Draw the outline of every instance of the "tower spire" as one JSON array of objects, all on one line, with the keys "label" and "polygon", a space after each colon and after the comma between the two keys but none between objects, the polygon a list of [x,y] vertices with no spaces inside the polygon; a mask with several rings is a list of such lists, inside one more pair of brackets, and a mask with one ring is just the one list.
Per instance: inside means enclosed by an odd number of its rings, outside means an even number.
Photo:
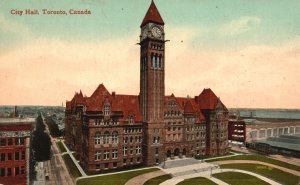
[{"label": "tower spire", "polygon": [[143,22],[142,22],[140,27],[142,27],[149,22],[151,22],[159,24],[164,25],[164,22],[155,4],[153,0],[151,2],[151,4],[143,20]]}]

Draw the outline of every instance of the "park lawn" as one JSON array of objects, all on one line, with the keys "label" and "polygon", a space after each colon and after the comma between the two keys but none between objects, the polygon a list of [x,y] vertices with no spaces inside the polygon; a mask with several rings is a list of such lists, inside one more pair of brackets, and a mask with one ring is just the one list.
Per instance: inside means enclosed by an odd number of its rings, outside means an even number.
[{"label": "park lawn", "polygon": [[67,152],[66,148],[64,146],[61,141],[57,141],[59,142],[56,142],[56,144],[58,147],[61,153]]},{"label": "park lawn", "polygon": [[77,185],[97,185],[101,184],[106,185],[123,185],[130,179],[139,175],[159,170],[158,168],[149,168],[151,169],[140,170],[127,172],[115,174],[113,175],[107,175],[95,177],[81,179],[77,181]]},{"label": "park lawn", "polygon": [[266,185],[270,185],[270,184],[256,177],[251,175],[238,172],[225,172],[221,173],[213,174],[212,176],[221,180],[231,185]]},{"label": "park lawn", "polygon": [[202,185],[200,184],[205,185],[217,185],[217,184],[210,180],[206,178],[202,177],[197,177],[195,178],[187,179],[177,184],[178,185]]},{"label": "park lawn", "polygon": [[81,177],[81,174],[77,167],[74,163],[69,154],[65,154],[62,156],[65,163],[67,167],[69,172],[73,178]]},{"label": "park lawn", "polygon": [[270,158],[266,157],[267,156],[257,155],[236,155],[238,156],[234,156],[225,158],[220,158],[216,159],[206,160],[206,162],[220,161],[229,160],[254,160],[268,163],[283,167],[297,171],[300,171],[300,166],[295,165],[284,162]]},{"label": "park lawn", "polygon": [[237,169],[244,170],[256,173],[271,179],[278,182],[282,184],[289,185],[295,185],[299,183],[300,181],[300,177],[297,176],[283,171],[275,168],[269,167],[264,165],[256,164],[246,164],[240,163],[242,164],[227,164],[221,165],[220,164],[221,168]]},{"label": "park lawn", "polygon": [[145,185],[158,185],[163,182],[172,178],[173,177],[169,174],[164,175],[160,176],[150,179],[143,184]]}]

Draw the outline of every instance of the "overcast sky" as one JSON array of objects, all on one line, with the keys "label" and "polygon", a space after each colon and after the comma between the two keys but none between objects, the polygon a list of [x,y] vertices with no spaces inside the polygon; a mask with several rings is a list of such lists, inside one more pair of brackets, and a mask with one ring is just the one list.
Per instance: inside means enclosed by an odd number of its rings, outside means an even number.
[{"label": "overcast sky", "polygon": [[[110,92],[115,90],[117,94],[132,94],[137,95],[139,91],[139,46],[135,44],[139,41],[140,25],[150,4],[151,0],[21,0],[0,0],[0,105],[61,105],[61,103],[71,99],[76,91],[82,90],[85,95],[90,96],[100,83],[104,84]],[[279,0],[224,0],[220,1],[206,0],[154,0],[165,22],[166,39],[172,40],[166,44],[166,95],[174,94],[182,97],[199,95],[204,88],[211,88],[221,99],[227,107],[234,108],[248,107],[259,108],[300,108],[300,0],[294,0],[285,1]],[[87,9],[91,11],[92,15],[42,15],[42,9],[54,10]],[[24,10],[38,8],[40,15],[11,15],[12,10]]]}]

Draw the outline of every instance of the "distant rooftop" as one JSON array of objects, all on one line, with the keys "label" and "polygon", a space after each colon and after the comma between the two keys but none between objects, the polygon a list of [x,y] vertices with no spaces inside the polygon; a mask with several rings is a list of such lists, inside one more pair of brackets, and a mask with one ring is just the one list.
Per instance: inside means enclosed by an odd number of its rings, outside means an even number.
[{"label": "distant rooftop", "polygon": [[30,124],[35,122],[35,118],[0,118],[0,125],[5,125],[10,124],[8,125],[23,124]]},{"label": "distant rooftop", "polygon": [[245,119],[241,120],[243,121],[247,124],[272,124],[270,122],[260,121],[259,121],[255,119]]},{"label": "distant rooftop", "polygon": [[286,136],[284,135],[277,138],[273,137],[272,137],[265,140],[260,140],[256,142],[259,143],[263,143],[268,144],[274,147],[290,149],[291,150],[300,151],[300,135],[288,135]]}]

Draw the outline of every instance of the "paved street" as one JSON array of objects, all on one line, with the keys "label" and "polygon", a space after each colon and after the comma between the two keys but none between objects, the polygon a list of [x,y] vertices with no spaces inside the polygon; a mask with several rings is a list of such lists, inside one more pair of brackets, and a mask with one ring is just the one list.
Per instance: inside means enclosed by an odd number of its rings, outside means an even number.
[{"label": "paved street", "polygon": [[46,131],[49,135],[51,139],[52,144],[51,147],[52,157],[51,155],[51,160],[47,161],[44,163],[45,169],[45,173],[48,174],[49,178],[50,179],[46,181],[46,185],[72,185],[74,184],[63,161],[61,154],[60,155],[59,150],[57,147],[55,139],[51,137],[48,127],[45,123],[44,117],[43,119],[46,127]]}]

